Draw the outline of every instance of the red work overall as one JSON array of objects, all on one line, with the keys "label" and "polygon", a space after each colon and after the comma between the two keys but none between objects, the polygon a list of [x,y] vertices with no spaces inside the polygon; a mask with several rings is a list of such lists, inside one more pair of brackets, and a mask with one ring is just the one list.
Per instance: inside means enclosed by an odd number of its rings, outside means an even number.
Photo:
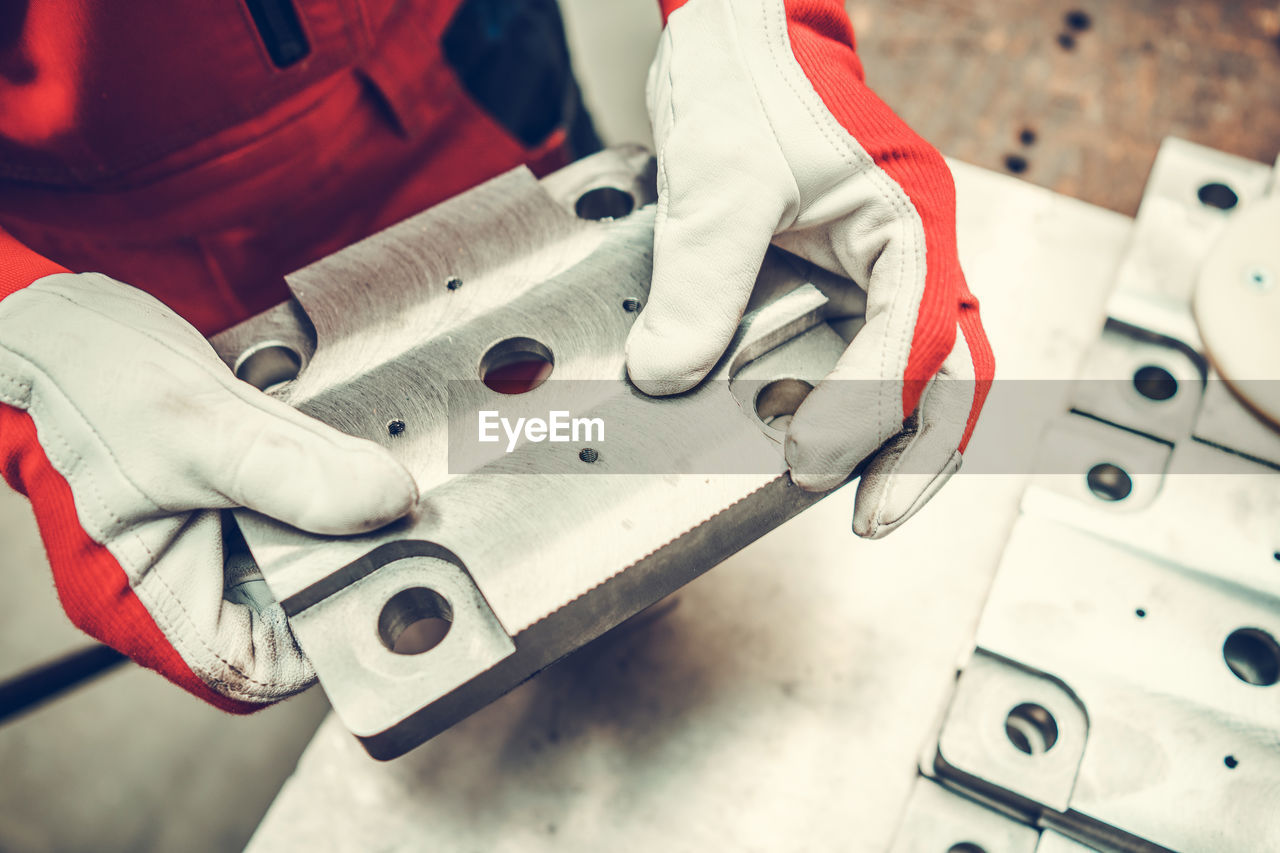
[{"label": "red work overall", "polygon": [[[566,130],[578,107],[553,0],[128,0],[10,0],[0,12],[0,229],[0,266],[20,267],[24,246],[74,271],[98,271],[153,293],[209,335],[285,298],[282,275],[523,162],[545,171],[567,160]],[[521,41],[515,52],[545,50],[563,64],[564,87],[530,85],[527,74],[505,74],[501,63],[513,51],[501,39]],[[492,109],[494,87],[510,87],[526,108],[553,118],[514,126]]]}]

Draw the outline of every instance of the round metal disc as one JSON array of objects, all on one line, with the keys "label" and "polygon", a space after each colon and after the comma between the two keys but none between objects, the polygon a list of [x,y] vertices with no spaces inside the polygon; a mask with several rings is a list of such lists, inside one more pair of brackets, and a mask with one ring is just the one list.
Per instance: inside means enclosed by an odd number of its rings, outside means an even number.
[{"label": "round metal disc", "polygon": [[1235,213],[1201,269],[1194,301],[1195,317],[1210,360],[1239,397],[1274,425],[1280,427],[1280,197],[1272,197],[1252,204]]}]

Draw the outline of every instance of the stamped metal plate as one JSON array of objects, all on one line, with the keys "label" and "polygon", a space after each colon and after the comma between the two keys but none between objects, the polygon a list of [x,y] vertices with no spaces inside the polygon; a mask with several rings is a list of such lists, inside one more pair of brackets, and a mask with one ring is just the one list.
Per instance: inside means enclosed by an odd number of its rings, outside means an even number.
[{"label": "stamped metal plate", "polygon": [[[847,345],[827,322],[829,284],[849,284],[777,250],[770,250],[746,319],[710,379],[686,395],[647,398],[626,380],[623,343],[650,286],[653,213],[652,158],[639,148],[606,151],[538,181],[526,170],[513,171],[287,277],[294,299],[218,336],[213,345],[237,373],[327,424],[383,444],[414,474],[422,494],[413,516],[368,535],[350,538],[312,536],[244,510],[237,517],[248,544],[342,721],[376,758],[392,758],[419,744],[664,596],[821,498],[796,487],[786,473],[779,431],[755,405],[770,382],[816,383]],[[559,410],[605,425],[588,440],[500,442],[483,454],[458,452],[483,411],[547,414]],[[489,379],[514,363],[517,371],[541,363],[526,393],[510,394]],[[443,636],[424,641],[418,630],[433,623]]]}]

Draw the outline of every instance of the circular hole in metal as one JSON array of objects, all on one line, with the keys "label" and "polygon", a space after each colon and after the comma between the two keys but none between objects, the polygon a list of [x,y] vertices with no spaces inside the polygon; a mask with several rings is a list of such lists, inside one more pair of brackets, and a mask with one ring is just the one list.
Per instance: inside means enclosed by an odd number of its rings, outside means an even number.
[{"label": "circular hole in metal", "polygon": [[578,458],[585,463],[592,464],[598,461],[599,457],[599,452],[592,448],[584,448],[579,451]]},{"label": "circular hole in metal", "polygon": [[378,633],[385,647],[397,654],[408,655],[421,654],[439,645],[448,633],[453,619],[452,609],[447,600],[437,592],[425,587],[414,587],[397,592],[383,607],[378,620]]},{"label": "circular hole in metal", "polygon": [[1224,765],[1230,769],[1234,769],[1238,766],[1239,762],[1233,755],[1228,755],[1224,757]]},{"label": "circular hole in metal", "polygon": [[1101,500],[1110,501],[1119,501],[1128,497],[1132,490],[1132,481],[1128,474],[1121,468],[1111,463],[1101,463],[1091,467],[1086,476],[1086,482],[1093,495]]},{"label": "circular hole in metal", "polygon": [[1240,628],[1228,635],[1223,647],[1224,660],[1235,676],[1246,683],[1258,686],[1271,686],[1280,681],[1280,646],[1270,634],[1258,628]]},{"label": "circular hole in metal", "polygon": [[631,213],[635,206],[635,200],[631,193],[618,188],[605,186],[589,190],[581,195],[575,203],[575,212],[580,218],[597,221],[619,219]]},{"label": "circular hole in metal", "polygon": [[534,339],[523,337],[514,337],[502,341],[492,346],[481,359],[479,370],[481,379],[486,386],[497,392],[510,395],[526,393],[538,387],[551,375],[554,364],[553,356],[549,348]]},{"label": "circular hole in metal", "polygon": [[1024,703],[1017,706],[1010,711],[1005,722],[1006,735],[1015,748],[1028,755],[1040,755],[1049,751],[1056,744],[1059,734],[1056,721],[1050,712],[1038,704]]},{"label": "circular hole in metal", "polygon": [[1203,185],[1197,190],[1197,196],[1202,205],[1222,210],[1228,210],[1234,208],[1239,200],[1237,193],[1228,185],[1218,182],[1211,182]]},{"label": "circular hole in metal", "polygon": [[986,849],[975,843],[966,841],[955,844],[948,848],[947,853],[986,853]]},{"label": "circular hole in metal", "polygon": [[813,385],[805,381],[792,378],[784,378],[767,383],[758,390],[754,402],[755,411],[762,423],[775,429],[786,431],[789,426],[792,417],[808,394],[813,390]]},{"label": "circular hole in metal", "polygon": [[460,278],[452,277],[446,281],[446,288],[451,291],[455,291],[459,289],[463,286],[463,282]]},{"label": "circular hole in metal", "polygon": [[272,341],[259,344],[245,351],[236,362],[234,371],[237,378],[265,391],[279,384],[296,379],[301,369],[302,359],[299,353],[292,347],[284,343]]},{"label": "circular hole in metal", "polygon": [[1071,10],[1064,15],[1064,21],[1071,30],[1082,32],[1090,29],[1092,22],[1091,17],[1084,10]]},{"label": "circular hole in metal", "polygon": [[622,304],[623,310],[629,313],[638,313],[642,307],[642,303],[639,299],[630,297],[623,299]]},{"label": "circular hole in metal", "polygon": [[387,423],[387,430],[389,434],[394,437],[402,434],[406,428],[406,423],[400,419],[393,419]]},{"label": "circular hole in metal", "polygon": [[1175,378],[1167,369],[1154,365],[1147,365],[1138,369],[1133,376],[1133,384],[1138,393],[1148,399],[1155,401],[1166,401],[1175,396],[1178,390],[1178,384]]}]

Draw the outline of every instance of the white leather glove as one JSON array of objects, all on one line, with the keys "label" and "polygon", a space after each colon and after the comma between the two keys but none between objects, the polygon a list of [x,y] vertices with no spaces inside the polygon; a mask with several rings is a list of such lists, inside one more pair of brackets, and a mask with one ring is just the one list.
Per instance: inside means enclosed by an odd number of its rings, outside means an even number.
[{"label": "white leather glove", "polygon": [[770,241],[860,285],[867,291],[866,324],[829,376],[810,393],[791,420],[784,447],[795,483],[819,491],[839,485],[863,462],[852,527],[860,536],[881,537],[907,520],[957,470],[994,372],[994,359],[957,259],[953,179],[941,155],[906,127],[864,84],[848,18],[839,0],[666,0],[669,19],[648,79],[648,105],[658,151],[658,202],[651,295],[628,340],[628,372],[637,386],[649,394],[673,394],[692,388],[714,366],[735,332]]},{"label": "white leather glove", "polygon": [[195,329],[148,294],[98,274],[46,276],[0,300],[0,458],[7,481],[31,498],[64,609],[81,628],[215,705],[244,712],[304,689],[315,678],[309,662],[297,647],[280,606],[272,601],[250,560],[224,563],[223,509],[243,506],[317,534],[354,534],[374,529],[410,511],[417,499],[416,487],[408,472],[377,444],[337,432],[236,379]]}]

